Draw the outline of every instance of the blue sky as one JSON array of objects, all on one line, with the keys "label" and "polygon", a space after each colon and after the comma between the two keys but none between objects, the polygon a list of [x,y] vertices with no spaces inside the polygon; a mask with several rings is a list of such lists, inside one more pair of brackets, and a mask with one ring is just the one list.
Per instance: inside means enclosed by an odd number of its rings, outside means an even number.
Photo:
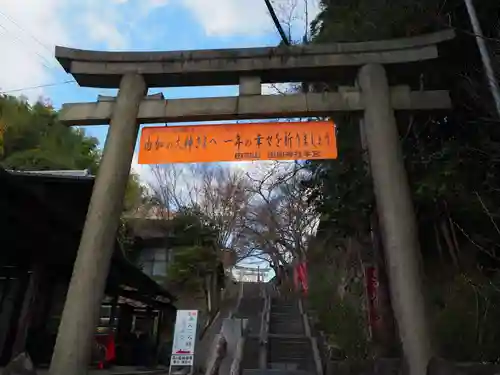
[{"label": "blue sky", "polygon": [[[260,35],[211,36],[206,34],[201,25],[194,19],[190,11],[180,6],[172,5],[148,17],[148,21],[160,30],[157,36],[146,44],[140,38],[132,36],[130,47],[134,50],[178,50],[224,48],[231,48],[275,45],[280,42],[275,32],[271,31]],[[100,90],[85,88],[81,88],[76,85],[70,84],[52,87],[47,89],[47,95],[58,108],[63,102],[78,102],[95,101],[97,93],[108,93],[115,96],[116,90]],[[166,98],[205,97],[237,95],[238,89],[234,86],[223,86],[221,87],[200,87],[172,88],[167,90],[155,89],[149,93],[163,92]],[[107,126],[87,127],[86,132],[90,135],[95,136],[103,143],[106,134]],[[57,77],[62,81],[72,78],[61,72]],[[168,37],[175,34],[174,38]]]},{"label": "blue sky", "polygon": [[[98,94],[115,95],[115,91],[84,88],[74,84],[58,84],[73,78],[64,72],[53,56],[54,46],[61,45],[84,49],[107,50],[176,50],[276,46],[280,41],[269,16],[263,0],[43,0],[0,0],[0,48],[8,53],[3,58],[3,70],[0,74],[0,90],[22,94],[33,100],[41,95],[50,99],[57,109],[65,102],[94,102]],[[317,11],[317,0],[274,0],[274,7],[294,40],[301,40],[307,20],[303,17],[306,1],[309,13],[309,21]],[[222,96],[237,94],[237,87],[203,87],[199,88],[174,88],[163,91],[166,98]],[[106,134],[106,126],[86,128],[88,134],[97,137],[103,144]],[[49,84],[56,85],[21,91],[17,89]]]}]

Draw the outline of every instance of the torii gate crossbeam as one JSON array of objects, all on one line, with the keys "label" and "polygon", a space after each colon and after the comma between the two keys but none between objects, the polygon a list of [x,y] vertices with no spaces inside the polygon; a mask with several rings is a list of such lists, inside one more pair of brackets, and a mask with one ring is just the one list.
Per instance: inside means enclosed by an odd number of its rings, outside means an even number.
[{"label": "torii gate crossbeam", "polygon": [[[292,47],[170,52],[109,52],[87,51],[56,47],[56,56],[67,72],[73,75],[82,87],[120,88],[116,100],[103,99],[97,102],[64,105],[59,118],[68,125],[85,125],[110,124],[100,167],[94,188],[62,317],[50,370],[51,375],[84,375],[87,371],[92,335],[97,319],[122,208],[123,198],[137,137],[138,124],[171,121],[201,121],[231,119],[331,115],[335,112],[363,112],[372,174],[380,220],[384,229],[383,238],[391,285],[392,301],[405,354],[408,361],[411,375],[422,375],[432,354],[429,330],[424,307],[421,276],[419,272],[419,246],[416,237],[416,226],[409,188],[396,128],[394,110],[429,110],[450,108],[451,104],[447,91],[411,91],[409,87],[389,87],[385,67],[438,58],[437,44],[453,39],[452,30],[414,38],[385,41]],[[184,86],[233,85],[240,86],[239,96],[226,98],[165,100],[146,97],[147,88]],[[335,81],[343,86],[336,92],[321,94],[300,94],[288,96],[261,96],[261,83],[313,81]]]}]

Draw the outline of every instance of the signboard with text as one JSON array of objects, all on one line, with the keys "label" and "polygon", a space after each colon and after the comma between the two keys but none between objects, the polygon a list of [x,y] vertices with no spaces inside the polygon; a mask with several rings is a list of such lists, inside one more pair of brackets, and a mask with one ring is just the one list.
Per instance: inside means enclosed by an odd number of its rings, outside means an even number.
[{"label": "signboard with text", "polygon": [[188,163],[202,162],[273,160],[337,159],[337,150],[334,123],[329,121],[313,121],[311,122],[285,122],[184,126],[144,127],[141,132],[138,162],[144,164]]},{"label": "signboard with text", "polygon": [[194,354],[196,338],[196,334],[198,314],[198,310],[178,310],[177,313],[174,334],[172,353],[171,362],[171,366],[192,366]]},{"label": "signboard with text", "polygon": [[194,356],[192,355],[187,355],[183,354],[185,355],[172,355],[171,358],[171,366],[192,366],[194,362]]}]

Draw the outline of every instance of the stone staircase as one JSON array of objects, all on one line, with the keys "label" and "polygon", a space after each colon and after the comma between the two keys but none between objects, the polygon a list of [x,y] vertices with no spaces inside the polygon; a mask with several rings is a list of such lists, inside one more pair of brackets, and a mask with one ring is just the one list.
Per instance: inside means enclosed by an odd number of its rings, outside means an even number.
[{"label": "stone staircase", "polygon": [[305,333],[303,318],[298,306],[297,301],[292,301],[277,298],[273,298],[271,301],[270,311],[269,334],[290,335],[304,335]]},{"label": "stone staircase", "polygon": [[314,360],[310,340],[307,338],[294,338],[270,337],[268,344],[268,368],[274,369],[293,370],[301,370],[310,373],[315,373],[314,365]]},{"label": "stone staircase", "polygon": [[248,319],[248,323],[247,330],[250,335],[258,335],[260,331],[261,324],[260,319],[260,315],[264,308],[264,299],[260,298],[251,297],[251,298],[242,299],[236,311],[233,315],[236,318]]},{"label": "stone staircase", "polygon": [[312,374],[316,373],[312,344],[311,339],[306,333],[304,322],[304,315],[302,314],[297,300],[287,300],[277,297],[271,298],[270,309],[269,330],[267,346],[267,368],[294,371],[299,370]]},{"label": "stone staircase", "polygon": [[252,287],[245,285],[239,306],[235,315],[248,319],[249,329],[246,336],[240,368],[242,375],[322,375],[322,368],[315,340],[311,336],[307,321],[303,313],[300,301],[296,298],[282,298],[274,294],[272,290],[263,284],[254,284]]}]

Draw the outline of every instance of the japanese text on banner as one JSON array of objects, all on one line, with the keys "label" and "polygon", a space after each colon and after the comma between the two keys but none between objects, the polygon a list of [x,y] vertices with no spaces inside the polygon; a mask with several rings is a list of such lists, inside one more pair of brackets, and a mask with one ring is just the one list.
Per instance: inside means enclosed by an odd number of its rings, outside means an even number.
[{"label": "japanese text on banner", "polygon": [[337,155],[335,128],[333,122],[323,122],[263,123],[187,126],[163,127],[149,127],[143,128],[140,141],[139,164],[183,163],[254,160],[294,160],[317,159],[335,159]]}]

